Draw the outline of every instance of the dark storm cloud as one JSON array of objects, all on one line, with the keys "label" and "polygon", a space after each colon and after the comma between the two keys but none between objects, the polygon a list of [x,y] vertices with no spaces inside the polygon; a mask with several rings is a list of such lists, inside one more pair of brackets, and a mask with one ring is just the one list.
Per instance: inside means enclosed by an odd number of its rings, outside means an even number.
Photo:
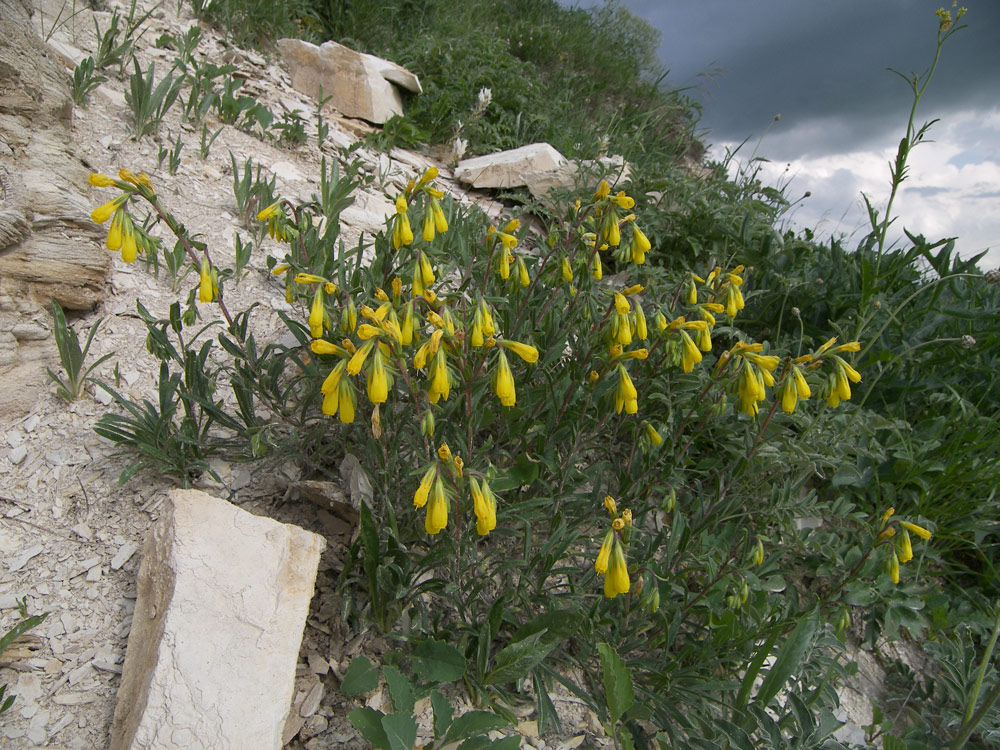
[{"label": "dark storm cloud", "polygon": [[[767,143],[770,157],[781,160],[858,150],[883,142],[888,133],[898,133],[904,124],[910,100],[907,84],[885,69],[892,67],[906,74],[925,71],[932,59],[937,26],[934,12],[944,0],[836,0],[624,0],[623,5],[661,30],[660,56],[674,87],[693,87],[689,93],[702,103],[708,142],[738,141],[759,136],[778,112],[783,118],[773,127]],[[996,0],[968,0],[967,27],[945,46],[938,71],[917,117],[946,117],[949,111],[996,107],[1000,101],[1000,4]]]}]

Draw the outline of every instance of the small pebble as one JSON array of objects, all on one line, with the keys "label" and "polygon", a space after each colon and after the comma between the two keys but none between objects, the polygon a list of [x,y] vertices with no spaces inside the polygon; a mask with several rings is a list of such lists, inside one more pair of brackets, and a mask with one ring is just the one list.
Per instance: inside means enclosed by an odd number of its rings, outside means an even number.
[{"label": "small pebble", "polygon": [[25,444],[20,444],[11,449],[8,455],[8,457],[12,464],[17,465],[23,462],[27,455],[27,448]]}]

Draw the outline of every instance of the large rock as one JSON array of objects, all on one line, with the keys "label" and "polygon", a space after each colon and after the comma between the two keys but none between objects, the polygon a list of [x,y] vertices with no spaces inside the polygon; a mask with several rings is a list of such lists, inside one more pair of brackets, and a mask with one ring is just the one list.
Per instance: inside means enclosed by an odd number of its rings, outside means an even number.
[{"label": "large rock", "polygon": [[294,692],[295,667],[324,539],[300,528],[250,514],[224,501],[195,490],[173,490],[165,510],[147,538],[138,577],[138,593],[111,732],[110,750],[277,750]]},{"label": "large rock", "polygon": [[367,54],[358,52],[332,41],[319,46],[297,39],[286,38],[278,41],[278,48],[295,88],[306,95],[317,98],[321,88],[324,97],[329,96],[331,106],[344,115],[362,119],[375,124],[383,124],[393,116],[403,114],[403,101],[398,87],[416,93],[422,92],[418,77],[395,63]]},{"label": "large rock", "polygon": [[535,174],[551,172],[559,169],[567,163],[566,158],[552,146],[546,143],[535,143],[515,149],[471,158],[460,162],[454,172],[455,179],[476,188],[507,188],[525,186],[530,176]]},{"label": "large rock", "polygon": [[54,52],[44,46],[31,26],[28,0],[0,0],[0,132],[0,378],[5,385],[0,391],[0,419],[17,417],[31,407],[39,390],[48,387],[44,365],[52,364],[56,350],[51,335],[50,297],[55,297],[66,309],[89,310],[102,301],[110,256],[100,248],[101,230],[89,220],[90,204],[86,196],[88,173],[69,137],[72,109],[67,73]]}]

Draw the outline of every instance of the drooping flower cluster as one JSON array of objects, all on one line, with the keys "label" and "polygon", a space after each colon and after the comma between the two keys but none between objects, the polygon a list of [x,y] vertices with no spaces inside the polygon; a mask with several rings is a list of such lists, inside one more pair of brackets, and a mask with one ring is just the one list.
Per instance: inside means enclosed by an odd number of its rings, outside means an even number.
[{"label": "drooping flower cluster", "polygon": [[605,535],[595,562],[595,571],[604,576],[604,593],[607,598],[614,598],[620,594],[626,594],[631,590],[630,579],[624,552],[624,537],[626,528],[632,526],[632,515],[630,509],[623,510],[619,516],[616,501],[609,495],[604,498],[604,505],[612,518],[611,527]]},{"label": "drooping flower cluster", "polygon": [[156,252],[158,248],[158,241],[147,233],[141,224],[137,224],[128,211],[129,203],[136,197],[152,197],[156,193],[149,178],[144,172],[137,175],[127,169],[121,169],[117,179],[98,173],[91,173],[88,180],[91,185],[97,187],[115,187],[122,191],[120,195],[106,202],[92,211],[91,218],[95,223],[101,224],[112,219],[105,243],[106,247],[113,251],[120,251],[122,260],[127,263],[135,262],[139,252]]},{"label": "drooping flower cluster", "polygon": [[[913,557],[912,540],[910,536],[911,532],[923,540],[929,540],[932,536],[932,532],[920,525],[894,518],[895,509],[891,506],[883,514],[880,521],[878,539],[880,541],[894,539],[890,546],[890,553],[886,561],[886,569],[893,584],[898,584],[900,579],[900,565],[909,562]],[[898,532],[896,526],[889,523],[898,524],[902,531]]]},{"label": "drooping flower cluster", "polygon": [[[453,455],[448,445],[444,443],[438,448],[437,457],[425,471],[413,499],[414,506],[418,509],[426,507],[425,532],[434,536],[447,527],[449,496],[461,490],[466,472],[463,460],[458,456]],[[474,514],[477,520],[477,533],[482,536],[488,535],[496,526],[497,499],[484,476],[469,475],[468,479]]]}]

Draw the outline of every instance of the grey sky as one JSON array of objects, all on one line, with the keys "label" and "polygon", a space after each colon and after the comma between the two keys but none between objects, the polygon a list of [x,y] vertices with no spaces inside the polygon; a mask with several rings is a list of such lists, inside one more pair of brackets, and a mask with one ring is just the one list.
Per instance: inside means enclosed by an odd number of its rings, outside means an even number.
[{"label": "grey sky", "polygon": [[[834,234],[853,234],[864,221],[860,198],[862,189],[876,201],[887,193],[888,167],[904,129],[911,101],[907,84],[886,69],[891,67],[907,74],[926,71],[933,57],[937,28],[934,12],[947,0],[622,0],[622,5],[661,30],[660,60],[670,73],[666,81],[675,88],[688,87],[688,94],[701,103],[703,139],[717,158],[746,139],[750,141],[740,155],[747,158],[778,112],[782,118],[769,129],[756,154],[770,160],[764,175],[777,185],[792,181],[787,195],[797,197],[808,189],[814,195],[796,207],[794,223]],[[989,197],[1000,190],[1000,0],[967,0],[966,27],[946,43],[935,77],[917,112],[918,123],[940,117],[929,137],[933,142],[915,150],[911,174],[900,200],[901,225],[933,238],[959,235],[959,251],[966,254],[992,247],[991,263],[1000,260],[1000,212]],[[586,0],[575,5],[600,5],[600,0]]]}]

